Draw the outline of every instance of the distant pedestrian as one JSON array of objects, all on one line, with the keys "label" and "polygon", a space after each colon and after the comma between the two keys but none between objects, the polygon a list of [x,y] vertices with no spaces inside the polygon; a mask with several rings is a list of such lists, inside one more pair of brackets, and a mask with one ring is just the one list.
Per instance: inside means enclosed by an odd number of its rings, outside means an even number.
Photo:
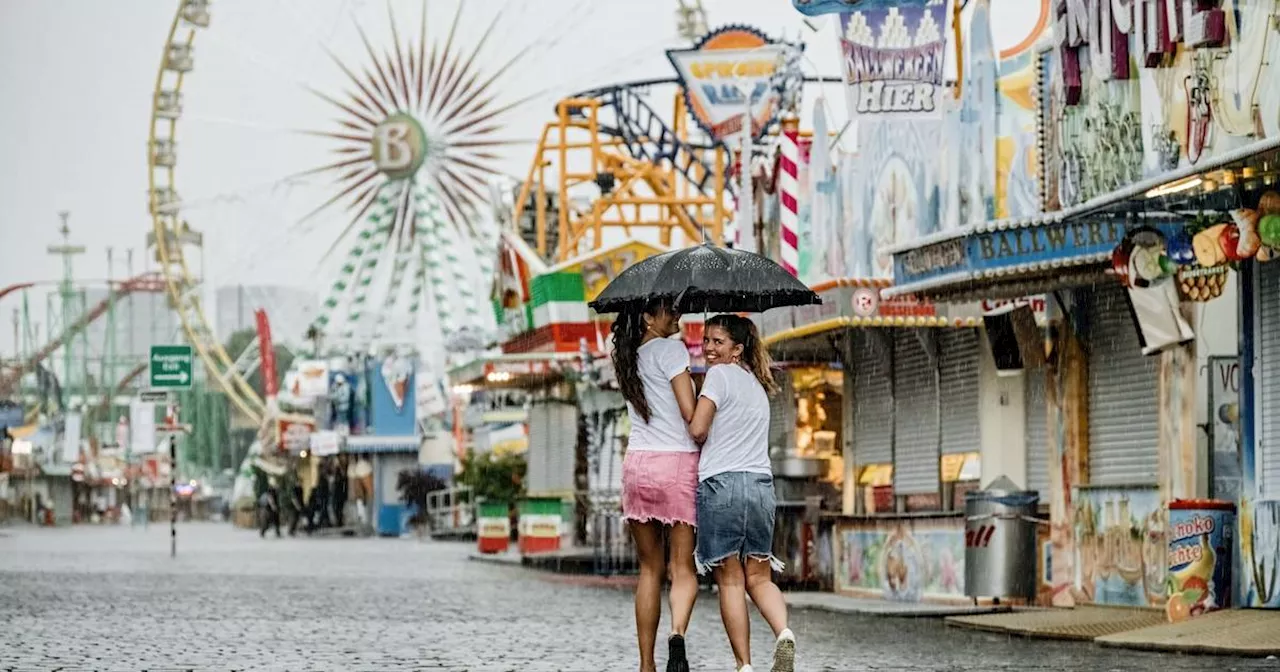
[{"label": "distant pedestrian", "polygon": [[331,472],[332,484],[331,490],[333,503],[334,523],[337,528],[344,528],[345,512],[345,507],[348,497],[348,484],[346,470],[340,463],[335,464]]},{"label": "distant pedestrian", "polygon": [[261,515],[260,537],[264,537],[269,527],[273,527],[277,538],[281,537],[279,509],[277,495],[274,487],[272,486],[267,488],[259,498],[259,504]]},{"label": "distant pedestrian", "polygon": [[300,523],[305,514],[305,501],[303,489],[300,483],[295,482],[291,488],[289,501],[292,511],[288,534],[292,537],[295,536]]},{"label": "distant pedestrian", "polygon": [[314,518],[313,522],[314,528],[324,528],[330,526],[329,507],[330,493],[328,476],[322,469],[315,487],[312,492],[314,498],[312,510]]}]

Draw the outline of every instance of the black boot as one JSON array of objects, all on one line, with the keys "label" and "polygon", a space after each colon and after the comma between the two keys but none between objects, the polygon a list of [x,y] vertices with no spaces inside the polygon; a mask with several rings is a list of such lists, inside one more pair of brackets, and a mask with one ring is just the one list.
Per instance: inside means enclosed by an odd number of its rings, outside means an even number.
[{"label": "black boot", "polygon": [[667,672],[689,672],[690,668],[687,660],[685,646],[685,638],[679,634],[674,634],[669,637],[668,644],[669,650],[667,664],[666,668]]}]

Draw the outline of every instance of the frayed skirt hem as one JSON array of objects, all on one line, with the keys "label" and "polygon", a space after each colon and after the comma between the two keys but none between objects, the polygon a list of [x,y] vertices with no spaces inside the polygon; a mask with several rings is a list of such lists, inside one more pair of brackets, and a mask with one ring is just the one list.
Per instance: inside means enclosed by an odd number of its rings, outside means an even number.
[{"label": "frayed skirt hem", "polygon": [[722,566],[724,561],[731,557],[737,556],[741,562],[750,559],[761,561],[767,561],[770,565],[773,571],[782,572],[785,568],[785,564],[772,554],[750,554],[735,552],[731,552],[709,561],[705,561],[695,554],[695,564],[698,575],[705,575],[715,568]]}]

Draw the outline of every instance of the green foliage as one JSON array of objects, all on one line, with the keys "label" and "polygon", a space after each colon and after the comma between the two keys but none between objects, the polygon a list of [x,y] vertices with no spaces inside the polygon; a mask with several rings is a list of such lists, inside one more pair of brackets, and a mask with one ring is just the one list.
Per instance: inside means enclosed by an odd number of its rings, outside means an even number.
[{"label": "green foliage", "polygon": [[501,500],[513,503],[524,496],[524,479],[527,469],[527,464],[523,455],[509,455],[497,457],[490,453],[478,455],[469,450],[461,462],[461,469],[455,479],[457,483],[471,487],[474,497],[495,500]]},{"label": "green foliage", "polygon": [[448,487],[445,482],[429,472],[415,468],[401,471],[397,477],[397,488],[402,502],[409,507],[416,507],[413,522],[421,522],[426,511],[428,494]]}]

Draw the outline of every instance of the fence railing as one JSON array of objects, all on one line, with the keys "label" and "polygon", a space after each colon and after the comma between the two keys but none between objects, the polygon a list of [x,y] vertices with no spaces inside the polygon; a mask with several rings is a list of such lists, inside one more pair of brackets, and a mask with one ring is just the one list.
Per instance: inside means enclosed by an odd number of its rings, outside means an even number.
[{"label": "fence railing", "polygon": [[425,531],[433,537],[474,538],[476,531],[476,505],[471,488],[467,486],[459,486],[435,491],[427,494]]},{"label": "fence railing", "polygon": [[588,543],[592,549],[594,573],[601,575],[630,574],[638,571],[634,545],[622,517],[620,492],[593,492],[587,494]]}]

